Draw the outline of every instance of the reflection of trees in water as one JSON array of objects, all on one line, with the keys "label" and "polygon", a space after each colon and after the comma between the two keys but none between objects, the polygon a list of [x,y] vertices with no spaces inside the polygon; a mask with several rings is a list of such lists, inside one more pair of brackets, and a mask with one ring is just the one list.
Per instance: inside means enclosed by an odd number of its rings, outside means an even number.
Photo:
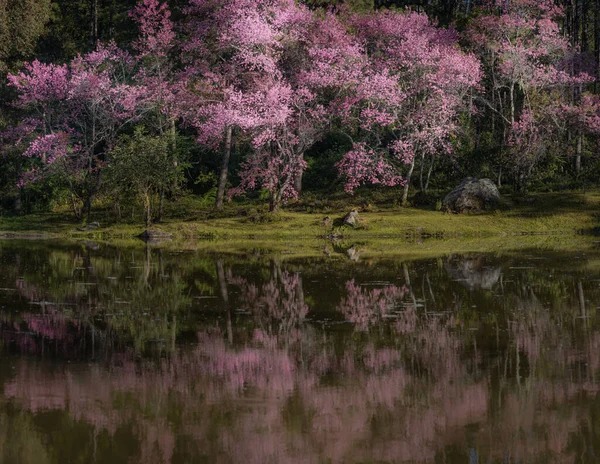
[{"label": "reflection of trees in water", "polygon": [[[213,449],[217,462],[239,461],[262,462],[269,459],[281,462],[305,462],[329,456],[336,463],[351,459],[361,441],[374,439],[370,426],[374,412],[379,411],[384,421],[389,420],[387,411],[413,406],[420,410],[427,407],[419,397],[413,401],[407,391],[413,382],[399,352],[392,348],[378,349],[371,342],[350,347],[338,354],[326,334],[308,330],[274,336],[256,329],[243,346],[231,347],[220,332],[199,334],[197,348],[181,352],[158,365],[146,366],[125,359],[107,372],[95,365],[74,376],[55,371],[42,371],[23,361],[15,377],[5,386],[5,395],[34,412],[56,409],[67,410],[72,417],[113,433],[134,414],[136,418],[136,432],[144,462],[159,462],[151,452],[155,445],[156,430],[161,430],[160,455],[167,462],[174,453],[175,435],[179,432],[197,439],[199,449]],[[424,438],[414,431],[398,438],[414,444],[413,454],[424,444]],[[321,382],[333,370],[338,379],[328,385]],[[416,411],[405,419],[407,428],[421,415]],[[257,401],[257,407],[236,408],[236,404]],[[374,442],[368,452],[380,452]],[[127,412],[121,417],[119,407],[127,406]],[[224,414],[230,417],[227,424],[220,423]],[[304,426],[298,426],[295,420],[305,420]],[[168,417],[178,417],[174,425]],[[434,436],[435,430],[431,429],[428,436]],[[209,441],[216,434],[216,442]]]},{"label": "reflection of trees in water", "polygon": [[[339,281],[329,283],[318,267],[272,262],[244,266],[224,257],[193,260],[155,253],[132,257],[90,258],[96,284],[86,289],[70,294],[62,287],[54,290],[22,268],[10,278],[22,277],[29,286],[21,298],[56,303],[45,308],[28,305],[26,313],[2,316],[3,327],[33,333],[45,340],[63,340],[66,348],[77,350],[78,334],[94,328],[115,335],[96,344],[110,354],[101,364],[50,367],[22,358],[3,381],[5,396],[27,411],[18,414],[25,425],[43,412],[53,410],[90,429],[80,445],[91,457],[94,436],[130,434],[136,446],[130,446],[131,460],[149,463],[207,456],[215,462],[272,462],[424,461],[441,460],[446,452],[473,448],[480,461],[522,459],[572,460],[596,444],[594,414],[585,398],[598,394],[597,373],[600,366],[600,334],[594,301],[600,296],[596,285],[579,272],[558,273],[547,268],[514,269],[507,263],[502,280],[491,286],[457,284],[444,260],[398,264],[386,272],[375,266],[335,268]],[[317,278],[327,282],[336,296],[327,300],[351,324],[325,325],[305,318],[320,302],[315,299]],[[156,337],[168,340],[164,349],[140,358],[138,346]],[[210,296],[198,320],[190,313],[195,295]],[[41,440],[28,426],[12,429],[22,442]],[[182,331],[195,330],[194,345],[174,345]],[[0,424],[10,420],[6,408],[0,408]],[[104,313],[116,314],[101,321],[96,316]],[[52,258],[59,267],[70,260]],[[79,304],[71,309],[60,303]],[[496,267],[493,259],[484,266]],[[0,431],[0,441],[9,439]]]},{"label": "reflection of trees in water", "polygon": [[[40,256],[15,257],[16,266],[11,269],[14,281],[2,285],[14,285],[17,294],[21,299],[13,304],[20,308],[27,308],[20,314],[14,315],[3,314],[2,320],[13,319],[12,328],[25,337],[20,337],[23,344],[39,344],[40,340],[62,341],[66,349],[77,350],[71,343],[66,344],[65,326],[69,325],[71,332],[70,337],[78,337],[82,346],[88,347],[91,354],[95,355],[95,345],[118,342],[124,347],[130,347],[139,352],[144,350],[149,342],[158,343],[167,350],[174,342],[177,329],[177,315],[189,308],[191,300],[187,293],[181,271],[173,261],[166,265],[161,250],[151,253],[148,249],[142,254],[120,252],[110,256],[90,255],[89,249],[76,249],[63,252],[47,253],[45,261],[40,261]],[[48,326],[42,330],[37,330],[37,326],[44,323]],[[74,333],[73,327],[85,329]],[[34,260],[35,266],[31,266],[30,258]]]},{"label": "reflection of trees in water", "polygon": [[280,263],[273,262],[270,278],[266,281],[258,284],[250,282],[245,278],[233,275],[231,270],[228,274],[228,282],[240,290],[239,303],[244,310],[259,318],[262,327],[270,326],[272,321],[276,321],[280,331],[287,332],[304,321],[309,309],[304,299],[303,284],[301,274],[282,271]]},{"label": "reflection of trees in water", "polygon": [[[176,452],[175,437],[181,433],[198,441],[198,449],[210,449],[225,462],[244,459],[248,462],[264,462],[265,455],[281,462],[303,462],[330,457],[334,463],[355,459],[390,460],[431,460],[448,444],[467,444],[465,427],[486,424],[478,438],[483,445],[479,452],[499,459],[507,453],[524,457],[550,451],[568,456],[568,439],[587,419],[584,408],[572,403],[591,383],[581,384],[577,377],[568,381],[537,369],[518,382],[510,367],[495,380],[497,374],[477,368],[482,359],[474,354],[460,322],[452,318],[426,317],[409,307],[398,320],[388,325],[388,336],[382,337],[376,331],[349,333],[341,350],[334,334],[306,327],[275,336],[258,328],[244,336],[242,344],[231,346],[220,330],[200,331],[196,347],[178,352],[158,363],[141,363],[124,356],[107,371],[95,365],[73,376],[59,371],[45,372],[24,361],[4,392],[30,410],[67,409],[72,416],[113,433],[133,415],[136,419],[136,435],[147,462],[158,462],[152,451],[159,436],[160,456],[167,458]],[[565,345],[547,350],[543,357],[568,364],[577,350]],[[517,347],[523,340],[526,324],[518,321],[519,335],[511,335],[507,345]],[[511,347],[498,365],[517,362]]]},{"label": "reflection of trees in water", "polygon": [[349,322],[351,322],[362,328],[365,328],[382,320],[384,318],[393,314],[397,308],[398,303],[404,296],[407,291],[407,287],[399,287],[392,285],[388,285],[381,288],[368,289],[357,284],[354,280],[350,280],[345,284],[346,295],[338,305],[337,310],[343,314]]}]

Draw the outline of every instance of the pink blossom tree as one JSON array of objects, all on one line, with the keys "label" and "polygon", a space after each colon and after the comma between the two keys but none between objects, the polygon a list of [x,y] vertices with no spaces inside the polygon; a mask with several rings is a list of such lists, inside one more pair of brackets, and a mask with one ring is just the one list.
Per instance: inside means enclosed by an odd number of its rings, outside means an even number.
[{"label": "pink blossom tree", "polygon": [[227,184],[233,134],[236,128],[246,133],[257,125],[254,103],[252,99],[254,82],[263,78],[264,71],[259,62],[265,57],[251,59],[260,49],[266,57],[272,42],[261,28],[265,27],[260,18],[260,6],[251,2],[237,1],[220,2],[212,0],[191,0],[186,12],[189,19],[186,25],[187,38],[182,45],[184,60],[187,64],[187,76],[197,96],[196,107],[190,107],[185,119],[197,130],[199,142],[216,150],[223,146],[222,166],[219,177],[216,201],[216,208],[222,210]]},{"label": "pink blossom tree", "polygon": [[[196,40],[189,43],[187,49],[201,55],[190,69],[203,77],[198,81],[213,101],[195,115],[201,141],[217,145],[224,140],[225,153],[217,200],[218,207],[222,206],[233,127],[237,128],[250,138],[254,150],[242,165],[241,184],[230,192],[236,194],[259,188],[268,189],[271,195],[271,210],[277,210],[285,199],[297,196],[298,192],[294,185],[305,168],[304,154],[324,133],[332,117],[332,104],[352,78],[356,79],[356,65],[361,59],[360,49],[334,15],[316,16],[306,8],[290,0],[272,0],[265,2],[253,2],[245,0],[231,0],[217,7],[212,0],[192,0],[192,12],[200,19],[191,22]],[[219,57],[217,61],[205,60],[206,55]]]},{"label": "pink blossom tree", "polygon": [[354,97],[347,99],[343,109],[348,121],[353,121],[365,135],[344,157],[338,165],[339,172],[346,177],[346,190],[352,193],[360,184],[405,185],[402,199],[405,203],[417,156],[424,162],[427,157],[433,162],[435,156],[452,153],[451,136],[458,131],[457,119],[461,111],[469,109],[470,93],[478,84],[482,76],[479,63],[475,56],[461,52],[457,45],[458,36],[454,31],[436,27],[425,15],[412,12],[379,11],[365,15],[353,15],[350,20],[366,52],[368,64],[364,77],[356,89]]},{"label": "pink blossom tree", "polygon": [[561,116],[560,120],[564,121],[566,129],[570,129],[574,133],[578,133],[596,140],[600,133],[600,96],[590,93],[584,93],[577,104],[565,104],[558,108]]},{"label": "pink blossom tree", "polygon": [[472,47],[482,59],[488,76],[488,95],[481,100],[494,116],[502,120],[503,132],[502,137],[504,145],[509,147],[510,165],[517,181],[517,188],[524,190],[537,164],[548,153],[550,140],[553,145],[562,137],[559,114],[561,105],[573,103],[582,86],[592,81],[591,77],[577,68],[577,52],[561,32],[560,22],[564,17],[564,11],[552,1],[517,0],[513,2],[497,2],[485,6],[482,13],[471,24],[466,35]]},{"label": "pink blossom tree", "polygon": [[[304,156],[307,150],[323,137],[339,114],[339,110],[353,90],[362,80],[366,61],[362,47],[338,16],[331,13],[320,16],[301,11],[297,13],[304,22],[296,21],[298,29],[292,36],[296,43],[288,41],[282,51],[282,56],[278,63],[282,78],[278,82],[268,83],[262,93],[265,97],[263,114],[267,115],[255,132],[254,144],[257,149],[254,156],[249,159],[242,174],[241,191],[254,188],[258,182],[272,193],[271,209],[276,210],[284,199],[296,197],[300,191],[302,174],[306,167]],[[273,119],[269,111],[275,98],[283,111]]]},{"label": "pink blossom tree", "polygon": [[84,56],[78,56],[67,65],[44,64],[37,61],[27,64],[23,72],[9,75],[9,84],[19,92],[18,107],[32,112],[37,123],[31,126],[30,136],[33,140],[23,155],[31,161],[31,167],[19,181],[23,185],[49,175],[58,176],[68,185],[75,214],[79,218],[90,213],[92,202],[101,184],[101,169],[103,160],[114,144],[120,127],[132,116],[126,103],[134,89],[126,83],[133,62],[127,54],[111,44],[107,46],[99,46],[97,50]]},{"label": "pink blossom tree", "polygon": [[[170,152],[174,152],[175,122],[179,115],[181,96],[186,82],[177,79],[171,54],[175,44],[174,26],[167,7],[156,0],[141,0],[130,14],[139,25],[140,35],[134,46],[136,54],[130,55],[112,44],[98,46],[96,51],[75,58],[67,65],[44,64],[36,61],[26,65],[23,72],[9,76],[9,82],[19,93],[18,106],[33,113],[38,123],[31,130],[32,141],[24,155],[31,160],[31,168],[24,175],[20,183],[34,182],[42,177],[57,176],[69,186],[75,217],[89,216],[94,198],[102,183],[102,168],[108,163],[120,132],[130,121],[142,122],[158,135],[168,134],[172,142]],[[160,196],[162,206],[164,188]]]}]

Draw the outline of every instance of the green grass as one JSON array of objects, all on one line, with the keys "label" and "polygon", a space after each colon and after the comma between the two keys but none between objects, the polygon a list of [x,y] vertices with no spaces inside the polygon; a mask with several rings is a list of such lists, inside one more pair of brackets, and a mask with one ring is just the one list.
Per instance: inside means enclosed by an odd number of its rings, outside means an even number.
[{"label": "green grass", "polygon": [[[505,198],[507,207],[489,213],[457,215],[439,212],[431,208],[412,208],[394,207],[387,204],[357,204],[350,200],[333,208],[325,206],[319,209],[304,203],[298,202],[273,217],[265,212],[262,205],[229,205],[224,213],[215,213],[191,195],[170,206],[167,220],[152,227],[172,233],[176,241],[208,239],[209,243],[234,241],[239,244],[254,245],[259,242],[280,242],[289,246],[292,242],[317,240],[322,237],[336,235],[345,241],[376,240],[393,238],[438,237],[461,239],[546,234],[573,235],[591,231],[597,227],[600,210],[600,190],[584,195],[580,193],[539,194],[524,200]],[[59,212],[0,218],[0,236],[14,236],[38,238],[42,235],[58,238],[91,238],[99,240],[128,239],[141,233],[145,228],[140,222],[115,222],[109,214],[99,209],[93,220],[98,220],[103,227],[99,231],[81,232],[77,230],[80,224],[69,218],[68,212]],[[357,229],[322,225],[325,215],[335,220],[354,207],[359,208],[362,224]]]}]

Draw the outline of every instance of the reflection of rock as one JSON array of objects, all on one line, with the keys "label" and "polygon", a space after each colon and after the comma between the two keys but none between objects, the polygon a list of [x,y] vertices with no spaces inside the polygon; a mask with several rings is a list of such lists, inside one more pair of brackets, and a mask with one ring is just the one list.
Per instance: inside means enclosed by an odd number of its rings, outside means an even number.
[{"label": "reflection of rock", "polygon": [[470,289],[480,288],[483,289],[491,289],[499,280],[501,273],[501,268],[496,266],[492,266],[486,263],[485,257],[481,256],[472,256],[470,257],[462,257],[450,258],[444,265],[446,270],[453,280],[460,282]]},{"label": "reflection of rock", "polygon": [[480,211],[488,209],[498,204],[500,200],[500,195],[498,189],[492,181],[487,179],[466,178],[453,190],[443,199],[443,209],[447,211],[451,211],[459,213],[466,211]]},{"label": "reflection of rock", "polygon": [[354,246],[346,250],[346,255],[351,261],[356,262],[360,259],[360,254],[361,250],[360,250]]},{"label": "reflection of rock", "polygon": [[148,229],[138,236],[138,237],[146,242],[153,243],[158,243],[172,239],[172,234],[158,230],[152,230]]}]

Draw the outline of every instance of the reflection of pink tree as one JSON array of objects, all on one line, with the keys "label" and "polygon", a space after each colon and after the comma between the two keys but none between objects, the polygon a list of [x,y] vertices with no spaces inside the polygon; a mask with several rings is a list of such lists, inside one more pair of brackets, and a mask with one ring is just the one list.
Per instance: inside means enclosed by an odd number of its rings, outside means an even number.
[{"label": "reflection of pink tree", "polygon": [[14,341],[22,352],[41,355],[52,346],[52,353],[59,353],[68,357],[77,353],[78,345],[85,336],[85,328],[81,322],[70,318],[63,313],[55,309],[48,309],[41,313],[20,313],[18,322],[11,318],[3,326],[0,330],[0,337]]},{"label": "reflection of pink tree", "polygon": [[354,280],[346,282],[346,287],[347,295],[336,308],[345,315],[347,320],[356,324],[362,328],[367,328],[368,326],[377,322],[394,311],[398,304],[398,300],[402,299],[407,291],[406,287],[397,287],[392,285],[380,288],[370,290],[356,284]]},{"label": "reflection of pink tree", "polygon": [[297,273],[282,272],[277,268],[276,273],[271,280],[259,286],[248,282],[244,279],[230,277],[230,281],[241,288],[241,298],[243,306],[256,315],[275,320],[281,323],[281,329],[288,331],[303,321],[309,309],[304,299],[301,276]]},{"label": "reflection of pink tree", "polygon": [[[48,370],[21,360],[15,375],[5,386],[5,395],[34,412],[57,409],[66,410],[73,417],[110,433],[133,422],[144,462],[168,462],[176,452],[178,436],[186,435],[219,457],[216,462],[239,461],[261,463],[270,460],[279,462],[412,461],[430,461],[446,446],[467,447],[466,428],[477,435],[480,455],[500,459],[508,452],[532,459],[545,453],[559,460],[570,457],[569,436],[587,417],[574,400],[584,392],[598,392],[592,381],[546,377],[543,371],[536,370],[526,389],[509,388],[508,378],[502,394],[502,408],[490,412],[493,397],[489,378],[472,370],[471,357],[464,357],[470,347],[459,322],[451,317],[428,317],[409,308],[391,326],[393,341],[381,347],[378,340],[349,337],[340,352],[328,334],[305,327],[286,334],[271,334],[258,329],[250,333],[242,346],[232,347],[218,329],[201,331],[195,348],[183,347],[169,358],[155,362],[135,361],[131,354],[115,355],[107,370],[96,364]],[[590,350],[577,350],[570,337],[563,337],[563,344],[544,342],[551,352],[539,351],[539,355],[567,367],[576,359],[584,364],[590,351],[597,350],[597,339],[590,339]],[[334,371],[340,375],[335,381],[320,382],[323,376]],[[173,407],[180,411],[176,425],[171,420]],[[222,426],[223,413],[232,419]],[[552,435],[536,433],[540,426]],[[303,422],[299,428],[290,416]],[[485,424],[485,431],[478,429],[477,424]]]}]

